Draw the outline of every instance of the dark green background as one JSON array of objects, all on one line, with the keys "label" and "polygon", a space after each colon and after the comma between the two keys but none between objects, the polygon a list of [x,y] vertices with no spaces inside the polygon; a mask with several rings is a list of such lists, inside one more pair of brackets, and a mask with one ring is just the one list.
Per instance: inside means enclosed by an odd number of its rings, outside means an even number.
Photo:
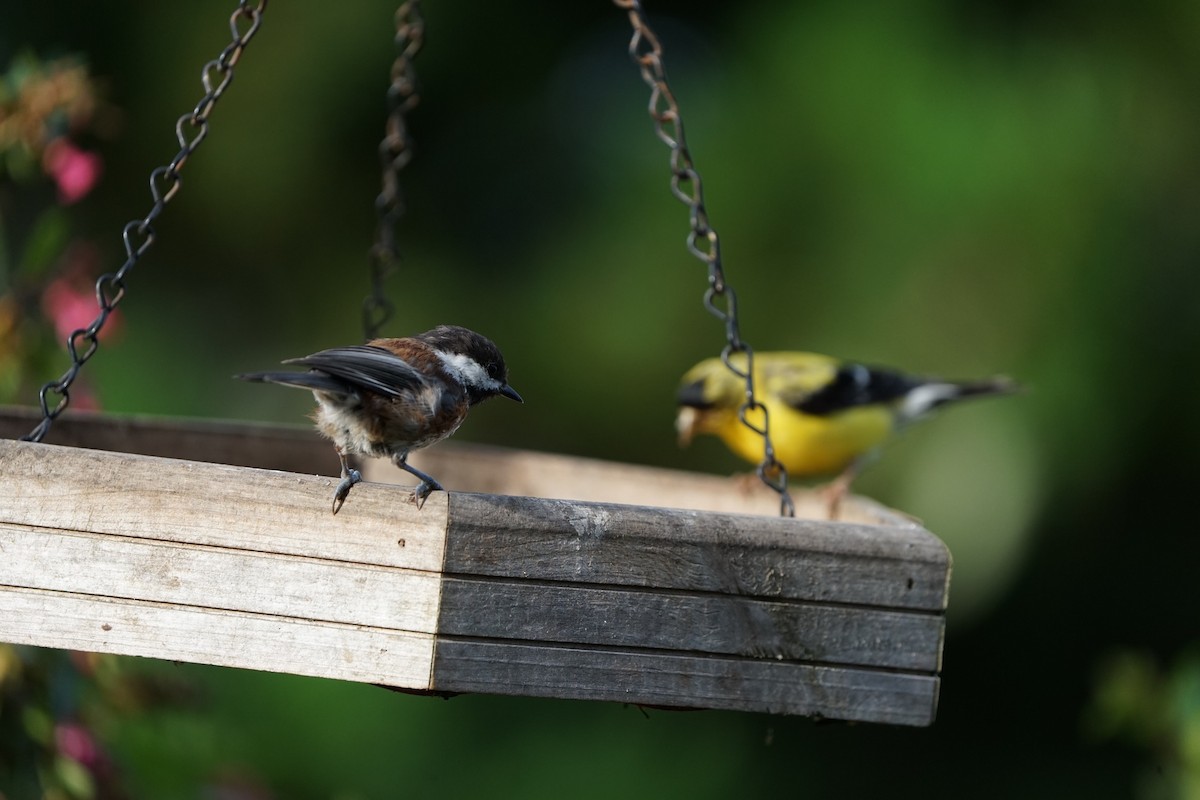
[{"label": "dark green background", "polygon": [[[1199,543],[1189,494],[1195,470],[1200,223],[1200,3],[967,2],[952,0],[698,3],[650,2],[743,316],[743,336],[758,349],[808,349],[957,378],[1004,372],[1029,385],[1028,395],[959,409],[900,438],[858,488],[924,520],[955,554],[940,717],[930,730],[834,725],[746,714],[641,712],[616,705],[477,697],[441,702],[347,684],[166,664],[203,687],[203,709],[133,718],[110,733],[138,797],[187,797],[197,781],[224,769],[254,774],[281,797],[342,798],[482,794],[574,796],[1124,797],[1161,788],[1154,755],[1096,739],[1086,720],[1098,663],[1126,647],[1169,661],[1197,637]],[[468,325],[497,340],[526,403],[482,406],[460,433],[461,439],[726,473],[744,469],[714,440],[678,451],[672,429],[674,383],[690,364],[721,349],[723,328],[701,308],[705,270],[685,252],[686,211],[667,191],[667,149],[653,137],[622,11],[597,3],[427,3],[428,43],[418,62],[424,101],[410,120],[418,151],[403,179],[411,209],[399,229],[406,260],[387,288],[400,309],[386,332],[401,336],[445,321]],[[130,277],[123,336],[86,368],[108,411],[300,422],[310,402],[301,394],[231,382],[229,375],[358,339],[393,30],[389,3],[273,3],[158,229],[159,241]],[[101,245],[107,270],[121,264],[120,227],[149,210],[148,171],[175,155],[174,124],[201,96],[199,68],[227,43],[230,2],[9,3],[0,4],[0,64],[22,49],[85,54],[121,115],[114,137],[94,144],[107,162],[102,185],[76,209],[80,232]]]}]

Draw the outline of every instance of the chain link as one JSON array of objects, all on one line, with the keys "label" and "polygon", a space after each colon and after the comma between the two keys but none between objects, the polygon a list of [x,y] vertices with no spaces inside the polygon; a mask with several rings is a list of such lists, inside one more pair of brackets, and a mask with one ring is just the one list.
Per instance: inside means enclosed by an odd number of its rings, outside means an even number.
[{"label": "chain link", "polygon": [[[670,148],[671,192],[689,209],[690,231],[687,240],[688,250],[707,267],[709,285],[704,296],[704,307],[724,323],[726,344],[721,353],[722,360],[728,369],[745,382],[745,399],[738,412],[740,422],[763,438],[764,454],[756,472],[761,481],[779,494],[781,515],[794,516],[794,504],[788,490],[788,471],[777,459],[770,435],[768,409],[756,397],[754,381],[754,355],[752,347],[741,339],[736,294],[725,278],[718,235],[710,224],[704,201],[703,185],[686,142],[682,117],[674,94],[667,80],[660,41],[647,23],[639,0],[614,0],[615,5],[627,11],[633,30],[629,52],[650,92],[648,109],[656,135]],[[739,353],[745,354],[745,368],[739,368],[732,358]],[[749,418],[750,413],[761,413],[761,425],[754,424]]]},{"label": "chain link", "polygon": [[392,316],[395,307],[386,297],[383,286],[386,277],[395,270],[400,258],[395,228],[405,211],[404,199],[399,181],[399,173],[411,160],[413,153],[413,141],[406,122],[406,115],[419,104],[419,88],[413,63],[424,42],[425,27],[418,0],[407,0],[400,5],[395,14],[397,55],[391,71],[391,82],[387,94],[389,112],[384,136],[379,146],[382,189],[375,202],[378,220],[376,241],[370,252],[370,271],[371,291],[363,302],[362,319],[365,340],[377,338],[380,329]]},{"label": "chain link", "polygon": [[74,330],[65,342],[72,363],[59,378],[42,385],[38,395],[43,418],[23,440],[41,442],[53,423],[66,409],[70,401],[70,388],[84,365],[98,351],[99,334],[109,317],[125,296],[127,275],[155,241],[156,235],[152,225],[181,187],[181,169],[208,134],[208,116],[233,79],[233,70],[246,46],[259,29],[267,0],[258,0],[257,5],[241,0],[230,18],[231,41],[218,56],[203,66],[201,80],[205,93],[193,110],[178,118],[175,128],[180,150],[167,165],[155,168],[150,174],[149,185],[153,203],[149,212],[142,218],[128,222],[122,232],[126,261],[116,272],[99,276],[95,285],[99,313],[87,328]]}]

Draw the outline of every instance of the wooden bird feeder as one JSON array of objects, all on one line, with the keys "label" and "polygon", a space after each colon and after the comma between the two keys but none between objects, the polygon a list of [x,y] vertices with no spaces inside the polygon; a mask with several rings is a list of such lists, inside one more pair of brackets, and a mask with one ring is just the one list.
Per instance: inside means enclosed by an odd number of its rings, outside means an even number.
[{"label": "wooden bird feeder", "polygon": [[[421,692],[471,692],[616,701],[657,706],[741,710],[920,726],[932,723],[937,703],[950,562],[945,545],[915,522],[858,497],[843,501],[840,521],[821,520],[824,503],[809,495],[796,495],[797,519],[777,516],[781,494],[731,478],[444,442],[410,459],[445,485],[418,510],[393,483],[411,478],[388,463],[369,462],[350,502],[334,517],[328,504],[337,468],[331,447],[305,428],[64,413],[72,380],[95,351],[98,330],[125,294],[127,274],[154,239],[152,224],[179,188],[179,172],[208,134],[207,120],[263,13],[242,0],[231,20],[232,42],[203,72],[205,96],[176,126],[180,154],[151,174],[152,210],[123,231],[128,261],[96,284],[101,315],[68,341],[72,364],[63,377],[42,387],[40,409],[0,408],[0,640],[20,644],[142,656],[372,683]],[[725,322],[729,347],[738,348],[736,304],[720,270],[719,253],[661,61],[661,50],[634,0],[620,0],[636,30],[630,48],[650,89],[657,133],[672,149],[672,191],[690,207],[692,252],[708,265],[710,288],[705,305]],[[389,231],[399,209],[394,172],[407,160],[402,113],[411,103],[410,59],[421,30],[398,12],[398,41],[407,42],[393,72],[395,105],[381,151],[385,157],[379,253],[393,249]],[[53,421],[54,444],[38,443]]]},{"label": "wooden bird feeder", "polygon": [[[936,711],[950,561],[945,545],[914,522],[858,497],[846,500],[841,522],[777,517],[775,493],[726,478],[448,442],[413,457],[447,486],[418,511],[390,481],[410,478],[390,465],[368,461],[365,481],[337,517],[328,512],[335,462],[329,445],[304,428],[66,414],[56,423],[55,436],[69,446],[0,441],[0,641],[300,674],[436,692],[469,692],[617,701],[647,705],[756,711],[910,725],[929,725]],[[33,409],[0,410],[0,437],[19,437],[38,419]],[[799,514],[821,511],[818,498],[797,495]]]}]

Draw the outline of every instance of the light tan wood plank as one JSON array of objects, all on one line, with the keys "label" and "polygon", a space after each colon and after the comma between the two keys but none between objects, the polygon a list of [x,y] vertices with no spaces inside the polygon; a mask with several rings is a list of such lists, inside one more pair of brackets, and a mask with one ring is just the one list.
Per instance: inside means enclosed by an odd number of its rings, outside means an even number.
[{"label": "light tan wood plank", "polygon": [[[448,490],[470,492],[611,503],[729,513],[779,516],[779,495],[748,475],[722,476],[586,458],[448,441],[413,454],[410,463],[437,478]],[[843,501],[839,520],[864,524],[918,527],[915,522],[863,497],[849,496]],[[827,504],[819,492],[796,485],[792,491],[797,517],[816,520],[827,520]],[[363,466],[363,474],[368,480],[409,485],[415,482],[411,476],[385,461],[369,460]]]},{"label": "light tan wood plank", "polygon": [[321,621],[330,621],[433,634],[437,632],[441,578],[438,574],[267,553],[160,542],[104,534],[48,532],[42,529],[0,523],[0,585],[147,601],[202,609],[231,610]]},{"label": "light tan wood plank", "polygon": [[240,549],[246,549],[439,572],[443,559],[447,513],[447,494],[433,493],[420,510],[413,506],[408,492],[393,486],[363,483],[355,487],[342,511],[334,516],[329,509],[335,479],[220,465],[0,440],[0,522]]},{"label": "light tan wood plank", "polygon": [[429,688],[434,645],[431,635],[224,611],[218,611],[0,586],[0,639],[21,644],[149,657],[421,689]]}]

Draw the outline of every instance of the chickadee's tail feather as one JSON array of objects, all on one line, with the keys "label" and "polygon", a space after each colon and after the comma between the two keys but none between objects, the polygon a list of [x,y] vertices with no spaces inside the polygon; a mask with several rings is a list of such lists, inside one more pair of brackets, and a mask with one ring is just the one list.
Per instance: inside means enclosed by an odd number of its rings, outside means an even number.
[{"label": "chickadee's tail feather", "polygon": [[320,391],[338,394],[349,394],[354,391],[345,382],[324,373],[311,371],[309,372],[269,372],[240,374],[233,376],[237,379],[255,382],[272,383],[306,389],[313,391]]}]

